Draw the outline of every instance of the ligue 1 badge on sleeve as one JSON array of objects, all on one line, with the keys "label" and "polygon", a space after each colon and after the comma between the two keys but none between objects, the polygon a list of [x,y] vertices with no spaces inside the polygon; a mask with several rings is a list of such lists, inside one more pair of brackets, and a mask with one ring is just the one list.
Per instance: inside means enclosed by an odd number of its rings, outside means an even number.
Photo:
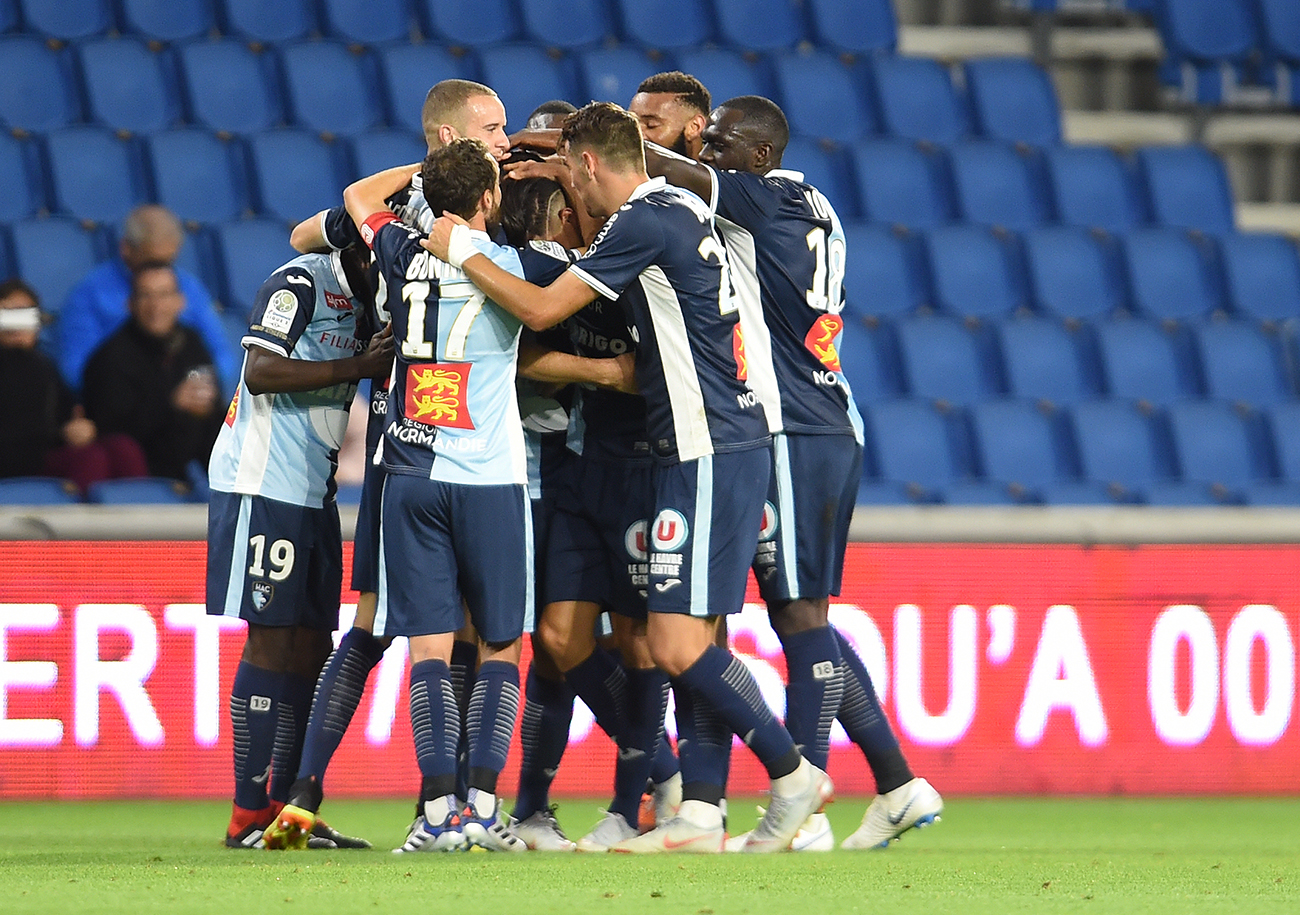
[{"label": "ligue 1 badge on sleeve", "polygon": [[256,581],[252,583],[251,598],[253,604],[256,611],[262,611],[271,602],[274,592],[274,586],[268,582],[262,581]]}]

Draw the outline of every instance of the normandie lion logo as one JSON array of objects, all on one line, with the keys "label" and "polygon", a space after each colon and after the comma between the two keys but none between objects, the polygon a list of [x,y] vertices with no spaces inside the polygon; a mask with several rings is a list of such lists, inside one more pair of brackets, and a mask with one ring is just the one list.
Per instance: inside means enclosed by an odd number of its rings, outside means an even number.
[{"label": "normandie lion logo", "polygon": [[823,314],[813,324],[805,338],[805,346],[821,363],[829,369],[837,372],[841,370],[841,364],[835,344],[835,339],[843,328],[843,320],[839,315]]},{"label": "normandie lion logo", "polygon": [[467,429],[475,429],[468,408],[468,382],[471,364],[427,364],[408,368],[406,381],[405,416],[409,419],[431,426]]}]

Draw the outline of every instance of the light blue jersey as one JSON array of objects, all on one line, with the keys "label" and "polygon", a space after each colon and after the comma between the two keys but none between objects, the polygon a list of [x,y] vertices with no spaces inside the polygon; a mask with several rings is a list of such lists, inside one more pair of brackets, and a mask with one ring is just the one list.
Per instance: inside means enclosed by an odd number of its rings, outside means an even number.
[{"label": "light blue jersey", "polygon": [[[350,382],[308,392],[251,394],[244,380],[247,356],[237,390],[213,449],[209,465],[209,482],[213,490],[254,495],[306,507],[320,507],[333,497],[338,447],[342,442],[356,385]],[[259,290],[249,329],[242,341],[244,348],[258,347],[291,359],[319,362],[350,357],[365,345],[355,337],[355,302],[337,253],[300,255],[271,275]]]}]

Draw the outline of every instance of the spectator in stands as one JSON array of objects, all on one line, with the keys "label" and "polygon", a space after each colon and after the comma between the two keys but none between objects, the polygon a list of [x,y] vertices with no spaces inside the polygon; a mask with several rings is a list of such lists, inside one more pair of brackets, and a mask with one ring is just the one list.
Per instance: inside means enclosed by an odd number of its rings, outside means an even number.
[{"label": "spectator in stands", "polygon": [[13,278],[0,284],[0,389],[6,393],[0,401],[0,477],[47,476],[73,480],[83,493],[92,483],[106,479],[147,475],[145,456],[136,442],[126,435],[99,436],[96,425],[85,417],[51,359],[35,347],[42,320],[36,293],[23,281]]},{"label": "spectator in stands", "polygon": [[[149,261],[174,264],[185,238],[178,218],[166,207],[147,203],[131,211],[123,224],[118,258],[99,264],[71,291],[58,318],[55,336],[55,355],[65,382],[75,390],[79,389],[88,357],[127,319],[127,299],[133,272]],[[199,332],[216,366],[222,390],[233,390],[237,384],[242,362],[241,349],[227,338],[210,294],[197,277],[183,270],[176,271],[186,305],[179,322]]]},{"label": "spectator in stands", "polygon": [[103,431],[128,433],[143,448],[151,475],[188,480],[187,467],[193,460],[205,465],[222,419],[212,358],[198,332],[177,322],[186,304],[175,269],[169,263],[153,262],[140,265],[133,274],[128,299],[129,319],[89,357],[83,379],[85,412]]}]

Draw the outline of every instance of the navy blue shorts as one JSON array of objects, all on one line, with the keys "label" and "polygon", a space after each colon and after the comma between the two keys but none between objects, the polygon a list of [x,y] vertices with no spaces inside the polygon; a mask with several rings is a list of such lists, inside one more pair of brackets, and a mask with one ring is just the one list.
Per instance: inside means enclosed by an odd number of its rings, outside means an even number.
[{"label": "navy blue shorts", "polygon": [[655,468],[655,514],[650,529],[650,554],[648,608],[651,612],[688,614],[699,617],[727,615],[743,609],[746,586],[763,516],[764,496],[769,481],[771,457],[767,445],[742,451],[716,454],[683,463]]},{"label": "navy blue shorts", "polygon": [[799,598],[823,599],[840,591],[848,533],[862,468],[862,447],[850,435],[809,435],[777,433],[772,442],[772,471],[753,568],[763,600],[770,602]]},{"label": "navy blue shorts", "polygon": [[645,618],[648,563],[645,536],[647,520],[652,510],[652,466],[647,462],[617,462],[578,457],[559,477],[547,545],[544,603],[573,600],[596,602],[622,615]]},{"label": "navy blue shorts", "polygon": [[378,563],[380,508],[385,470],[382,463],[373,463],[371,454],[367,459],[359,502],[355,529],[351,589],[355,591],[376,593],[379,586],[379,570]]},{"label": "navy blue shorts", "polygon": [[454,484],[389,472],[383,487],[379,558],[380,570],[375,636],[416,636],[457,632],[464,624],[463,602],[481,639],[492,644],[510,643],[531,627],[533,600],[533,551],[531,512],[526,485],[476,485]]},{"label": "navy blue shorts", "polygon": [[254,496],[213,490],[209,501],[206,603],[208,614],[241,618],[253,624],[276,627],[296,626],[330,632],[338,627],[342,566],[341,534],[337,505],[333,501],[321,508],[310,508]]}]

